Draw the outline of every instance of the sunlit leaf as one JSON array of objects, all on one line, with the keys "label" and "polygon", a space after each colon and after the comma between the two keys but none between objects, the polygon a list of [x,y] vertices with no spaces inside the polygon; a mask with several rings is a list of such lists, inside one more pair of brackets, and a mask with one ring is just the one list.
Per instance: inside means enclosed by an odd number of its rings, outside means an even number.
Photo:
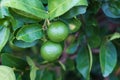
[{"label": "sunlit leaf", "polygon": [[0,79],[3,80],[16,80],[16,78],[12,68],[5,66],[1,65],[0,68]]},{"label": "sunlit leaf", "polygon": [[43,36],[42,27],[41,25],[37,24],[33,24],[29,25],[24,25],[18,32],[16,36],[17,40],[21,40],[27,42],[32,42],[36,40],[41,38]]}]

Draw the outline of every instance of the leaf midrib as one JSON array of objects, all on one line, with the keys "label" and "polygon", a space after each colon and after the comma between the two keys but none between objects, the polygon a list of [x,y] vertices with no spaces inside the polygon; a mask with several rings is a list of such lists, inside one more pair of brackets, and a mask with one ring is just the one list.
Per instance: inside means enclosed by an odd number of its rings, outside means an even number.
[{"label": "leaf midrib", "polygon": [[67,2],[68,2],[68,0],[64,0],[64,2],[57,7],[50,11],[49,14],[53,14],[51,13],[53,12],[60,7]]},{"label": "leaf midrib", "polygon": [[43,29],[39,29],[32,32],[29,32],[28,34],[24,34],[20,36],[17,37],[18,41],[19,40],[23,37],[29,34],[36,33],[37,32],[42,30]]},{"label": "leaf midrib", "polygon": [[[39,8],[39,9],[33,6],[34,7],[30,7],[32,8],[39,11],[43,13],[47,13],[47,11],[43,10]],[[29,7],[29,6],[22,2],[20,3],[23,5]],[[7,2],[10,3],[10,1]]]}]

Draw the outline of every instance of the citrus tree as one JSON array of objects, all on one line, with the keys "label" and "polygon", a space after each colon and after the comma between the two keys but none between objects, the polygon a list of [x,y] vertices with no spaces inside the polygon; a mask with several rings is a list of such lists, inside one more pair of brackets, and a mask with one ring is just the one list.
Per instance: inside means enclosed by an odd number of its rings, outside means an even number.
[{"label": "citrus tree", "polygon": [[0,80],[120,80],[120,38],[120,0],[0,0],[0,58]]}]

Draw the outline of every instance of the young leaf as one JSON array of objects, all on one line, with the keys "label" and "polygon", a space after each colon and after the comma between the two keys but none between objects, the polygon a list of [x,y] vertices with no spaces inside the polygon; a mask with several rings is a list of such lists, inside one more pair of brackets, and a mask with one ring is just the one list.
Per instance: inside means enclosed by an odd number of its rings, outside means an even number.
[{"label": "young leaf", "polygon": [[[40,0],[29,0],[31,1],[27,0],[3,0],[2,2],[3,6],[5,6],[13,8],[20,11],[20,15],[21,14],[28,17],[34,16],[33,17],[38,19],[39,17],[39,19],[44,18],[42,19],[48,18],[48,15],[44,8],[44,7],[41,2]],[[26,14],[30,14],[31,15],[26,15]]]},{"label": "young leaf", "polygon": [[103,76],[106,77],[112,72],[116,64],[117,60],[117,54],[115,46],[111,43],[113,42],[108,42],[103,44],[102,44],[100,48],[100,63]]},{"label": "young leaf", "polygon": [[59,62],[59,63],[63,70],[66,71],[66,68],[64,64],[60,61]]},{"label": "young leaf", "polygon": [[16,80],[16,79],[13,69],[9,67],[1,65],[0,68],[0,80]]},{"label": "young leaf", "polygon": [[[9,38],[10,32],[9,28],[5,27],[4,26],[1,30],[0,28],[0,53],[3,47],[4,47],[7,42]],[[1,27],[1,26],[0,25],[0,27]]]},{"label": "young leaf", "polygon": [[91,68],[92,66],[92,55],[91,50],[89,46],[90,45],[82,47],[80,48],[82,49],[80,49],[76,59],[77,67],[78,71],[82,74],[85,79],[89,80]]},{"label": "young leaf", "polygon": [[22,59],[14,56],[10,54],[6,53],[4,53],[1,55],[2,65],[5,65],[10,67],[14,67],[14,68],[23,70],[26,69],[24,68],[28,66],[28,65],[25,60]]},{"label": "young leaf", "polygon": [[33,24],[29,25],[24,25],[18,32],[16,36],[17,40],[21,40],[27,42],[32,42],[36,40],[41,38],[43,36],[42,27],[41,25],[37,24]]},{"label": "young leaf", "polygon": [[30,78],[31,80],[35,80],[37,71],[38,69],[35,65],[31,58],[29,57],[27,57],[27,61],[30,67],[31,67],[30,74]]},{"label": "young leaf", "polygon": [[111,35],[109,40],[112,41],[112,40],[120,38],[120,33],[116,33],[118,32],[115,33]]},{"label": "young leaf", "polygon": [[63,14],[69,10],[77,4],[80,0],[48,0],[48,8],[50,19],[52,19],[59,16]]},{"label": "young leaf", "polygon": [[27,62],[31,68],[32,67],[35,66],[34,62],[33,61],[30,57],[27,56],[26,58]]}]

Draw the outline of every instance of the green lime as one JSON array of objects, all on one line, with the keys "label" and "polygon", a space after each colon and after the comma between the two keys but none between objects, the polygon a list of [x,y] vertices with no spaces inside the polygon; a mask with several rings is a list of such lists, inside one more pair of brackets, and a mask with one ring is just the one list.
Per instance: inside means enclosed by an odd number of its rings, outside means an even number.
[{"label": "green lime", "polygon": [[52,62],[50,61],[54,61],[59,58],[62,53],[62,47],[59,43],[55,43],[50,41],[46,41],[48,42],[45,42],[42,46],[40,51],[41,53],[42,58],[47,61]]},{"label": "green lime", "polygon": [[68,35],[69,31],[69,30],[66,24],[60,21],[56,21],[56,22],[51,23],[48,28],[47,32],[48,38],[52,41],[56,42],[60,42],[66,39]]}]

